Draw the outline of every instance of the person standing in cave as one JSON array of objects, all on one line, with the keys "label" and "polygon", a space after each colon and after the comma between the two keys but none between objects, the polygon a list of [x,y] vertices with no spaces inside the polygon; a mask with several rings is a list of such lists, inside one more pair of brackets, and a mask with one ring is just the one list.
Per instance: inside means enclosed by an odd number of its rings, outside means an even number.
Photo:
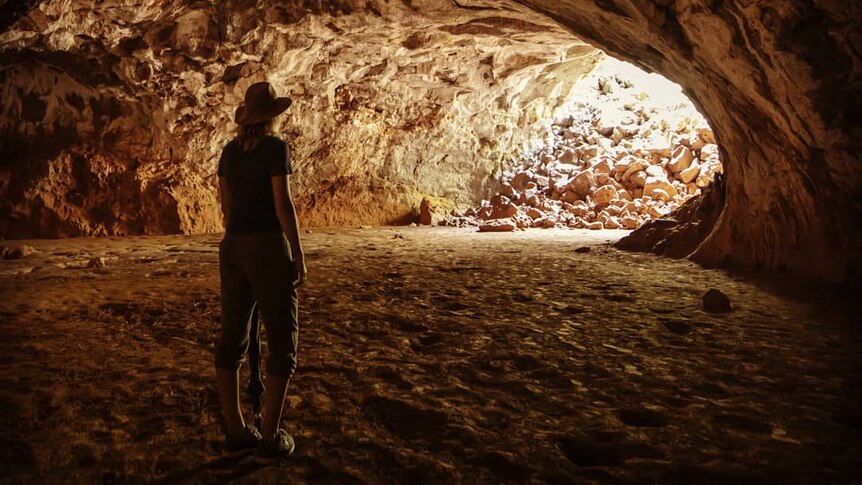
[{"label": "person standing in cave", "polygon": [[[275,134],[277,117],[293,103],[289,97],[278,97],[270,82],[252,84],[246,91],[244,104],[237,108],[235,116],[239,134],[223,148],[218,167],[219,192],[226,233],[219,247],[222,317],[221,333],[215,356],[217,387],[226,428],[226,448],[230,451],[258,448],[261,454],[269,456],[291,455],[295,447],[293,438],[279,426],[287,387],[297,365],[298,325],[298,302],[296,289],[304,282],[307,274],[296,215],[287,179],[292,172],[289,146]],[[249,315],[256,301],[259,307],[267,333],[268,350],[263,412],[260,430],[244,422],[239,403],[239,370],[241,361],[249,346]]]}]

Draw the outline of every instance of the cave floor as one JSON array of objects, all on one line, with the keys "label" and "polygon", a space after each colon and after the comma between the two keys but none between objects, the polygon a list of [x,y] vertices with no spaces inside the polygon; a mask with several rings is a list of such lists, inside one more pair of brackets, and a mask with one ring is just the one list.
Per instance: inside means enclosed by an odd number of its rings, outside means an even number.
[{"label": "cave floor", "polygon": [[[27,241],[41,252],[21,260],[0,261],[2,338],[0,342],[0,464],[7,483],[138,482],[350,482],[473,483],[525,482],[630,483],[819,483],[856,481],[862,425],[858,330],[846,309],[852,303],[822,284],[794,283],[781,275],[759,276],[704,269],[689,262],[619,251],[603,244],[624,232],[533,230],[511,234],[481,234],[469,229],[433,228],[315,230],[304,237],[311,279],[301,291],[300,368],[288,394],[285,426],[297,439],[297,456],[279,463],[264,463],[249,455],[223,455],[212,362],[219,321],[217,235]],[[708,288],[718,288],[731,297],[735,311],[721,316],[703,312],[700,297]],[[106,268],[86,268],[92,257],[105,257]]]}]

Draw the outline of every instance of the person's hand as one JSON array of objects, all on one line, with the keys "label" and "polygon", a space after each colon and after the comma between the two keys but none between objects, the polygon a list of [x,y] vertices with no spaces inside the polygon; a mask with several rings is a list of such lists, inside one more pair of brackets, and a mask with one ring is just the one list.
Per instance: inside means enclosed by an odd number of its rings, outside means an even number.
[{"label": "person's hand", "polygon": [[307,277],[308,272],[305,263],[304,258],[300,258],[295,261],[294,260],[293,269],[294,272],[293,277],[294,286],[298,288],[303,285]]}]

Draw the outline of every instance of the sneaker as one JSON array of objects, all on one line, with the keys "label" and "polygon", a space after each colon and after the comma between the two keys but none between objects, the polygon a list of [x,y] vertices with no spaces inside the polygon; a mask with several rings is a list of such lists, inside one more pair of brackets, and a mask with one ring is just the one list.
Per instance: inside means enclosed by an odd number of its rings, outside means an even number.
[{"label": "sneaker", "polygon": [[288,456],[292,455],[295,449],[295,443],[293,438],[283,429],[279,429],[274,440],[261,440],[259,446],[259,452],[261,456],[268,458],[273,458],[281,456]]},{"label": "sneaker", "polygon": [[261,435],[255,426],[250,424],[247,424],[241,437],[235,439],[227,436],[225,444],[225,450],[229,452],[235,452],[257,448],[261,441]]}]

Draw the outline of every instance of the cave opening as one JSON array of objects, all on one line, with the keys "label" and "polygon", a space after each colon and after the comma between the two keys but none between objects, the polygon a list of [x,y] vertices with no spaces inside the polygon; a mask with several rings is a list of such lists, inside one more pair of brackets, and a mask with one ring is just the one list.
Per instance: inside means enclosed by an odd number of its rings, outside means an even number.
[{"label": "cave opening", "polygon": [[476,207],[461,211],[453,210],[450,217],[434,217],[429,200],[424,200],[420,220],[424,223],[457,226],[479,225],[482,231],[505,231],[517,228],[636,229],[651,220],[669,216],[690,198],[700,195],[723,170],[715,137],[705,118],[682,92],[681,87],[656,74],[650,74],[626,62],[606,56],[574,86],[563,103],[553,111],[554,118],[545,136],[518,156],[512,157],[502,169],[499,192]]}]

